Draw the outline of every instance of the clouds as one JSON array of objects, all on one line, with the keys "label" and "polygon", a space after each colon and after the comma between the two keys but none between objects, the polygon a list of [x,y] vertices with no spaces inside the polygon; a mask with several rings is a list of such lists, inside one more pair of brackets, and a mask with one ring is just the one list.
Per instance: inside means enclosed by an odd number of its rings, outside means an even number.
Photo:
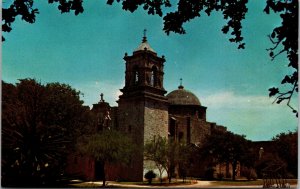
[{"label": "clouds", "polygon": [[268,108],[272,106],[272,102],[273,100],[267,96],[256,96],[242,95],[238,95],[231,91],[223,91],[225,92],[221,92],[204,97],[201,99],[205,105],[209,107],[213,106],[215,108],[226,108],[230,107],[235,108],[255,108],[253,109],[262,108]]},{"label": "clouds", "polygon": [[207,106],[207,117],[208,121],[217,122],[218,124],[226,126],[229,130],[238,134],[244,134],[249,140],[269,140],[276,135],[282,132],[285,132],[289,130],[293,130],[297,128],[297,119],[288,107],[284,104],[272,104],[274,99],[270,98],[266,95],[265,96],[253,95],[240,95],[230,91],[223,91],[211,94],[210,94],[205,97],[200,98],[202,105]]},{"label": "clouds", "polygon": [[97,80],[95,81],[89,81],[82,83],[73,85],[73,87],[82,92],[83,92],[83,95],[82,100],[84,100],[84,104],[89,106],[92,107],[92,104],[98,103],[100,99],[100,94],[103,93],[104,95],[104,100],[109,103],[110,103],[110,106],[117,106],[116,100],[118,100],[119,96],[122,94],[119,89],[123,88],[123,84],[122,82],[118,83],[111,80],[108,81],[106,80],[99,81]]},{"label": "clouds", "polygon": [[[272,104],[273,100],[266,95],[265,96],[255,95],[242,95],[235,93],[232,91],[223,91],[207,94],[201,97],[196,90],[195,94],[199,97],[202,105],[207,107],[207,121],[216,122],[217,124],[226,126],[228,130],[238,134],[246,135],[246,138],[254,141],[263,140],[268,140],[280,133],[297,128],[297,120],[285,104]],[[84,92],[83,101],[92,108],[92,104],[98,103],[100,99],[100,93],[104,93],[104,100],[112,106],[117,106],[116,102],[121,94],[120,89],[124,86],[124,82],[114,82],[110,80],[99,80],[95,81],[91,81],[73,86],[77,89]]]}]

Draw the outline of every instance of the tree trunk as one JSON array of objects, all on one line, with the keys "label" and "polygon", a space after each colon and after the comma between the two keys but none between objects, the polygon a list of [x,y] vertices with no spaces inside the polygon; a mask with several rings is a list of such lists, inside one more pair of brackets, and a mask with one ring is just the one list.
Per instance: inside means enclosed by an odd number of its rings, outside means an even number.
[{"label": "tree trunk", "polygon": [[233,161],[232,166],[232,180],[235,181],[236,172],[237,162],[235,161]]},{"label": "tree trunk", "polygon": [[162,176],[164,169],[163,167],[159,167],[157,166],[159,171],[160,177],[160,184],[162,184],[163,180]]},{"label": "tree trunk", "polygon": [[159,170],[160,174],[160,184],[162,184],[162,172],[163,171]]},{"label": "tree trunk", "polygon": [[229,163],[230,162],[226,161],[226,178],[230,178],[229,173]]},{"label": "tree trunk", "polygon": [[172,172],[171,169],[170,167],[168,171],[167,170],[169,183],[171,183],[171,181],[172,173],[170,172]]},{"label": "tree trunk", "polygon": [[103,170],[103,182],[102,187],[105,187],[106,179],[105,167],[105,163],[103,162],[102,170],[103,168],[102,172]]}]

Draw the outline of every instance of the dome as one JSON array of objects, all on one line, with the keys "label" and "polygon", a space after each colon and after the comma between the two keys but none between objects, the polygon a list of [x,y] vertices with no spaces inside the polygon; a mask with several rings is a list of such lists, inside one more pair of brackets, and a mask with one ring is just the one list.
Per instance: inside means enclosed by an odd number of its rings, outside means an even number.
[{"label": "dome", "polygon": [[196,95],[195,95],[191,92],[187,90],[186,91],[182,85],[180,85],[177,90],[175,90],[171,92],[167,95],[168,101],[171,105],[196,105],[201,106],[201,104],[199,100]]},{"label": "dome", "polygon": [[146,37],[144,37],[142,41],[142,42],[137,49],[136,48],[134,52],[139,51],[144,51],[145,49],[154,53],[156,53],[151,47],[147,41]]}]

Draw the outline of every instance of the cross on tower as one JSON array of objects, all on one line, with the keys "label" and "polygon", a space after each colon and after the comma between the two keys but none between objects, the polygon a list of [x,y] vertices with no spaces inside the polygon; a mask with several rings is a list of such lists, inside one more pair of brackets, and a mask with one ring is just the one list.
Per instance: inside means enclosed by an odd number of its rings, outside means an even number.
[{"label": "cross on tower", "polygon": [[102,92],[100,95],[101,99],[100,102],[104,102],[103,96],[104,96]]},{"label": "cross on tower", "polygon": [[143,36],[144,34],[143,38],[143,42],[146,42],[147,41],[146,34],[147,30],[145,28],[143,31]]},{"label": "cross on tower", "polygon": [[181,89],[183,89],[184,88],[182,84],[182,78],[180,78],[180,84],[178,88]]}]

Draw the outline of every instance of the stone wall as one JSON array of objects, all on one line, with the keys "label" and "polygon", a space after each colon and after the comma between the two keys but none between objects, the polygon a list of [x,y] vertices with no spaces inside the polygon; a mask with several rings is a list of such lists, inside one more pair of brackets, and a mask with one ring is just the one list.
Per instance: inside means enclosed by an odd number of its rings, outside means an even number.
[{"label": "stone wall", "polygon": [[192,123],[191,128],[191,143],[193,143],[197,145],[201,145],[204,141],[206,136],[210,134],[210,125],[209,123],[205,121],[200,119],[195,118],[190,122]]},{"label": "stone wall", "polygon": [[168,107],[164,104],[158,102],[152,101],[147,101],[145,102],[144,117],[144,143],[145,143],[150,140],[155,136],[168,137]]},{"label": "stone wall", "polygon": [[[148,100],[145,102],[144,127],[144,144],[149,141],[153,139],[154,136],[168,137],[168,107],[165,103],[161,103],[158,101]],[[153,170],[157,173],[159,172],[158,171],[155,166],[155,163],[151,161],[144,161],[143,166],[144,168],[143,175],[149,170]]]},{"label": "stone wall", "polygon": [[134,158],[128,166],[128,170],[131,170],[127,173],[124,172],[124,177],[127,177],[128,180],[133,181],[142,181],[143,179],[143,155],[142,151],[144,144],[144,104],[142,101],[126,100],[119,102],[118,115],[118,121],[119,127],[118,125],[119,130],[123,131],[124,132],[129,133],[132,138],[133,142],[137,145],[138,149],[137,150],[134,154]]}]

